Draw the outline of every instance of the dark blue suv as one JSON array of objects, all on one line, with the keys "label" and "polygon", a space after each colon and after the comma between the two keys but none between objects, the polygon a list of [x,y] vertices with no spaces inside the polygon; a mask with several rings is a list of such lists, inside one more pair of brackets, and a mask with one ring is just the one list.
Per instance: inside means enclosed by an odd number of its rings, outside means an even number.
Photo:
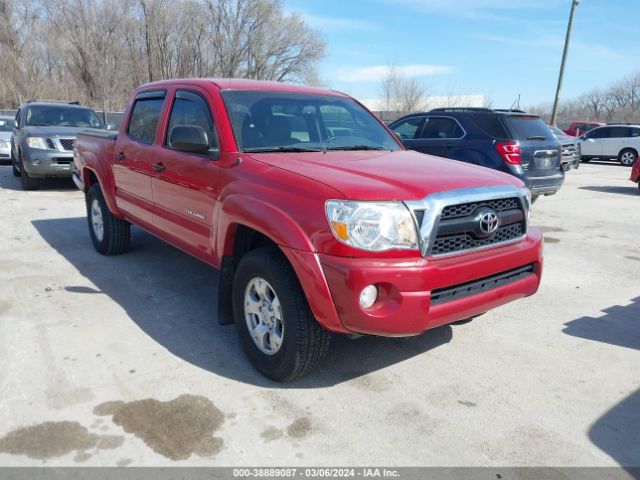
[{"label": "dark blue suv", "polygon": [[539,116],[527,114],[520,110],[494,110],[486,108],[437,108],[428,112],[411,114],[395,120],[389,126],[402,141],[406,148],[427,154],[467,162],[505,172],[515,176],[522,180],[531,192],[533,198],[543,195],[551,195],[559,190],[564,180],[564,171],[561,164],[561,146],[549,128]]}]

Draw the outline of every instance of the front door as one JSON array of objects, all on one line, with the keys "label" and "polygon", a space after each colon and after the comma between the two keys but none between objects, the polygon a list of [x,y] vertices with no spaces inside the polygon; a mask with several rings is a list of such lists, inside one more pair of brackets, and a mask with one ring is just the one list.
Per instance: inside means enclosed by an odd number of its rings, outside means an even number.
[{"label": "front door", "polygon": [[153,170],[152,185],[155,207],[154,225],[174,244],[201,258],[208,258],[213,253],[212,234],[214,212],[218,197],[219,177],[217,162],[210,155],[189,153],[177,150],[172,144],[172,129],[177,126],[194,126],[202,128],[206,134],[212,152],[219,149],[218,139],[213,118],[205,91],[191,90],[177,90],[174,96],[164,135],[162,159],[151,166]]}]

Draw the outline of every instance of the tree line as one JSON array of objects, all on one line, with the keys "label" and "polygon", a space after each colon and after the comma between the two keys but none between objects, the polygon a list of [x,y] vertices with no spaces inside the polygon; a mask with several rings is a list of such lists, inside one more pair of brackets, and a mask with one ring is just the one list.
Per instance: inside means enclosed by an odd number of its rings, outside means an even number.
[{"label": "tree line", "polygon": [[[576,120],[610,122],[619,122],[640,123],[640,71],[619,81],[607,88],[598,88],[581,95],[574,99],[562,102],[559,106],[557,123],[562,124]],[[540,115],[548,121],[551,116],[552,104],[544,104],[537,106],[531,107],[529,111]]]},{"label": "tree line", "polygon": [[317,83],[317,65],[325,56],[325,42],[319,33],[308,26],[298,14],[285,12],[280,0],[0,0],[0,108],[15,108],[26,99],[51,99],[76,100],[98,109],[119,110],[124,107],[132,90],[142,83],[170,78],[201,77],[234,77],[267,80]]}]

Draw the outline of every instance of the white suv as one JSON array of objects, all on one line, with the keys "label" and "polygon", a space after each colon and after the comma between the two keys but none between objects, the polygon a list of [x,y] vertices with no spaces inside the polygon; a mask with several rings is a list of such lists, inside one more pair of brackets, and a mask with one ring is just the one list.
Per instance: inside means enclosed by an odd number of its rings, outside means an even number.
[{"label": "white suv", "polygon": [[581,161],[586,162],[594,158],[605,159],[617,159],[623,166],[631,166],[636,160],[640,151],[640,125],[630,124],[612,124],[599,127],[593,129],[581,136]]}]

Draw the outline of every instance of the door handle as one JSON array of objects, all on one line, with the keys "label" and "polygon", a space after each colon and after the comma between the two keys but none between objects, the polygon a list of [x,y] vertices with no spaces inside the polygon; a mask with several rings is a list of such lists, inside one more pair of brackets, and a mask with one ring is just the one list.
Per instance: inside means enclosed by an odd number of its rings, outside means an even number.
[{"label": "door handle", "polygon": [[126,156],[123,152],[119,152],[114,154],[115,159],[120,161],[125,159],[126,157]]},{"label": "door handle", "polygon": [[152,164],[152,168],[157,172],[162,172],[166,170],[166,167],[160,162]]}]

